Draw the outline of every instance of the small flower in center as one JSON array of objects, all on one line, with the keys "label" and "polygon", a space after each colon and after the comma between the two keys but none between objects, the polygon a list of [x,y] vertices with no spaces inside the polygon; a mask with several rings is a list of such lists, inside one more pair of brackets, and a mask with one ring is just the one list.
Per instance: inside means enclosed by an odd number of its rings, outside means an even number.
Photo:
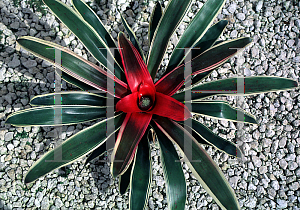
[{"label": "small flower in center", "polygon": [[139,109],[143,111],[147,111],[153,107],[155,99],[155,89],[148,84],[143,81],[139,86],[138,91],[138,101],[137,101]]},{"label": "small flower in center", "polygon": [[138,104],[139,108],[143,111],[147,111],[148,110],[152,107],[153,103],[152,99],[150,98],[152,97],[146,96],[141,96],[138,102]]}]

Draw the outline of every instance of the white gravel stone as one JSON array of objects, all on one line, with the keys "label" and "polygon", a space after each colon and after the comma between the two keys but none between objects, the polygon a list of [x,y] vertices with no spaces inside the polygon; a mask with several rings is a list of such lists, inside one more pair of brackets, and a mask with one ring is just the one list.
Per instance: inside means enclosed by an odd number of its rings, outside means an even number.
[{"label": "white gravel stone", "polygon": [[298,164],[295,162],[290,161],[288,164],[289,171],[290,170],[292,171],[298,168]]},{"label": "white gravel stone", "polygon": [[227,9],[228,11],[229,12],[233,14],[236,10],[237,6],[236,3],[232,3],[232,5],[231,3]]},{"label": "white gravel stone", "polygon": [[282,159],[279,161],[279,165],[284,169],[286,169],[288,164],[287,163],[284,159]]},{"label": "white gravel stone", "polygon": [[57,208],[61,208],[63,205],[63,203],[60,198],[56,198],[55,201],[55,205]]},{"label": "white gravel stone", "polygon": [[279,199],[277,199],[277,204],[278,204],[277,208],[282,209],[283,209],[287,208],[287,201]]},{"label": "white gravel stone", "polygon": [[9,150],[13,150],[14,149],[14,145],[10,143],[10,144],[7,145],[7,149]]},{"label": "white gravel stone", "polygon": [[258,199],[254,197],[252,198],[251,198],[244,203],[244,206],[250,208],[255,208],[256,206],[257,200]]},{"label": "white gravel stone", "polygon": [[7,132],[5,135],[4,139],[6,140],[4,141],[9,141],[13,139],[14,132]]},{"label": "white gravel stone", "polygon": [[49,209],[50,206],[49,199],[46,195],[45,197],[43,197],[41,204],[41,209]]},{"label": "white gravel stone", "polygon": [[275,190],[277,191],[277,189],[278,191],[280,187],[278,181],[272,181],[271,183],[271,187]]},{"label": "white gravel stone", "polygon": [[238,19],[242,21],[245,20],[245,14],[243,13],[238,13],[237,16]]},{"label": "white gravel stone", "polygon": [[295,63],[299,63],[300,61],[300,56],[297,56],[293,58],[293,62]]},{"label": "white gravel stone", "polygon": [[261,159],[255,156],[252,156],[252,161],[257,168],[261,166],[262,165],[262,161],[260,160]]},{"label": "white gravel stone", "polygon": [[259,1],[256,6],[256,11],[259,12],[260,12],[261,8],[262,10],[263,5],[263,1]]}]

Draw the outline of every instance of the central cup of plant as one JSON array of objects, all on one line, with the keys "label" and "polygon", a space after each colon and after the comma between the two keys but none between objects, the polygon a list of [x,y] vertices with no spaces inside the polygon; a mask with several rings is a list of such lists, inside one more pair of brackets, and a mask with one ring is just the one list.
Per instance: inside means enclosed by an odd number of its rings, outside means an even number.
[{"label": "central cup of plant", "polygon": [[151,88],[151,86],[146,83],[142,82],[139,87],[138,90],[138,101],[137,101],[139,109],[143,111],[147,111],[151,109],[154,105],[155,99],[155,90]]}]

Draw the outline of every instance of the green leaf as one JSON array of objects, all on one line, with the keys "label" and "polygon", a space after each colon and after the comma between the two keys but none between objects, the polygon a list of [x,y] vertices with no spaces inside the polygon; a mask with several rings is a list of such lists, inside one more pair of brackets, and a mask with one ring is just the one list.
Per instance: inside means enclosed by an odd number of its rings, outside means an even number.
[{"label": "green leaf", "polygon": [[155,31],[149,52],[149,56],[147,62],[147,66],[153,81],[155,77],[165,53],[169,42],[170,38],[180,23],[189,7],[191,0],[184,0],[186,1],[178,0],[170,0],[160,21]]},{"label": "green leaf", "polygon": [[118,184],[120,194],[122,195],[125,194],[128,189],[130,185],[130,180],[132,172],[132,169],[134,162],[133,160],[130,165],[123,175],[120,176],[119,181],[119,186]]},{"label": "green leaf", "polygon": [[218,45],[224,42],[224,40],[218,40],[220,41],[216,41],[213,45],[214,46]]},{"label": "green leaf", "polygon": [[181,37],[171,56],[166,72],[167,73],[169,72],[179,65],[184,59],[185,55],[185,50],[182,48],[189,48],[195,45],[201,39],[208,29],[210,25],[213,21],[223,6],[225,2],[225,0],[207,0],[206,2],[199,11],[188,26]]},{"label": "green leaf", "polygon": [[[216,41],[221,35],[228,23],[228,20],[222,20],[220,21],[209,28],[203,36],[193,47],[193,48],[197,48],[192,50],[192,58],[194,58],[201,54],[207,50],[211,47],[219,44],[224,41]],[[196,49],[199,48],[201,49]]]},{"label": "green leaf", "polygon": [[76,86],[82,90],[97,90],[97,89],[91,86],[86,84],[87,83],[82,82],[75,78],[69,75],[64,72],[61,72],[61,78],[67,82],[71,84]]},{"label": "green leaf", "polygon": [[29,170],[25,178],[25,183],[29,183],[32,182],[40,177],[45,175],[55,169],[62,167],[71,163],[91,152],[104,143],[107,139],[106,128],[108,121],[114,121],[116,127],[119,127],[123,121],[124,115],[121,114],[116,117],[101,121],[81,131],[74,135],[70,138],[65,141],[59,146],[52,150],[48,152],[33,165]]},{"label": "green leaf", "polygon": [[107,57],[109,53],[110,57],[114,57],[112,56],[108,47],[98,34],[78,13],[71,9],[65,4],[59,1],[55,0],[42,0],[62,23],[63,22],[65,26],[69,28],[74,34],[83,44],[89,51],[93,55],[95,59],[106,67],[110,66],[114,66],[115,76],[121,80],[125,81],[125,75],[123,72],[121,67],[114,61],[114,63],[108,63]]},{"label": "green leaf", "polygon": [[135,35],[135,34],[128,24],[127,23],[127,22],[123,17],[121,14],[121,20],[123,25],[127,32],[129,36],[129,38],[135,48],[137,49],[143,60],[145,63],[145,57],[143,52],[139,44],[138,40]]},{"label": "green leaf", "polygon": [[[40,58],[44,59],[53,64],[64,72],[89,85],[97,89],[105,91],[107,90],[107,77],[115,81],[115,92],[110,92],[110,94],[120,98],[126,95],[128,90],[127,88],[127,84],[116,78],[112,75],[107,72],[91,62],[84,59],[73,52],[59,45],[33,37],[26,36],[18,39],[18,44],[22,46],[22,47]],[[61,51],[61,65],[55,63],[55,50]]]},{"label": "green leaf", "polygon": [[151,173],[152,169],[151,156],[151,151],[149,143],[147,137],[147,133],[149,132],[145,132],[145,134],[142,138],[138,146],[134,161],[134,166],[130,182],[129,210],[141,210],[145,208],[147,204],[149,192],[151,181]]},{"label": "green leaf", "polygon": [[172,142],[176,143],[181,153],[184,155],[185,147],[191,148],[188,154],[185,155],[187,159],[187,163],[193,174],[204,188],[210,196],[212,196],[219,206],[223,209],[227,209],[236,210],[240,209],[238,202],[233,190],[230,186],[224,175],[216,164],[196,140],[177,123],[166,118],[155,116],[154,121],[159,128]]},{"label": "green leaf", "polygon": [[31,99],[30,104],[33,105],[37,105],[41,106],[41,105],[45,106],[50,105],[55,105],[55,95],[60,95],[60,104],[63,105],[83,105],[98,106],[102,106],[102,107],[106,106],[106,99],[108,99],[104,96],[107,94],[95,94],[83,91],[84,92],[78,91],[68,91],[66,92],[56,93],[52,93],[41,95],[36,96]]},{"label": "green leaf", "polygon": [[[247,123],[256,124],[257,124],[257,122],[254,116],[250,114],[245,112],[242,110],[238,108],[234,108],[227,103],[228,102],[220,101],[201,101],[197,102],[190,103],[192,108],[191,112],[205,116],[213,118],[230,120],[230,121]],[[243,119],[238,119],[238,115],[243,116]]]},{"label": "green leaf", "polygon": [[[212,144],[203,139],[201,136],[199,136],[197,132],[196,132],[192,129],[191,128],[192,134],[192,135],[199,144],[202,144],[208,146],[212,146]],[[184,126],[181,122],[177,122],[181,124],[180,125],[184,128]]]},{"label": "green leaf", "polygon": [[153,127],[157,136],[158,141],[160,146],[160,152],[161,162],[163,166],[163,170],[164,178],[166,182],[166,188],[168,201],[168,205],[170,210],[177,209],[175,210],[180,210],[180,209],[184,210],[186,201],[186,185],[185,178],[179,158],[177,152],[174,147],[172,143],[164,133],[154,124],[152,124]]},{"label": "green leaf", "polygon": [[109,48],[115,48],[117,47],[116,44],[111,36],[104,26],[102,22],[97,15],[86,3],[81,0],[71,0],[72,4],[73,5],[76,12],[81,15],[82,18],[94,29],[104,42]]},{"label": "green leaf", "polygon": [[81,0],[72,0],[72,3],[74,6],[75,11],[80,14],[85,21],[95,30],[107,46],[108,48],[115,49],[114,54],[115,59],[118,64],[122,64],[121,58],[118,49],[117,51],[117,46],[115,42],[108,31],[106,29],[102,22],[97,15],[86,3]]},{"label": "green leaf", "polygon": [[[191,100],[196,100],[203,99],[210,96],[217,95],[249,95],[265,93],[270,92],[288,90],[293,89],[298,86],[298,82],[294,80],[286,78],[277,77],[271,76],[254,76],[256,77],[235,78],[231,78],[213,81],[202,84],[192,88],[191,91],[192,91]],[[174,94],[172,97],[179,101],[183,102],[185,97],[185,92],[180,92],[182,93]],[[237,92],[237,79],[242,80],[241,83],[245,86],[240,88],[245,91]],[[218,90],[218,92],[215,91]]]},{"label": "green leaf", "polygon": [[252,39],[248,37],[242,37],[244,38],[240,38],[224,42],[209,49],[200,55],[196,57],[192,60],[192,69],[193,75],[201,73],[204,71],[207,71],[215,68],[219,66],[225,62],[230,58],[242,50],[252,42]]},{"label": "green leaf", "polygon": [[95,149],[89,156],[85,162],[84,166],[85,165],[86,165],[91,161],[94,159],[103,155],[110,150],[114,149],[113,148],[113,145],[111,148],[111,144],[107,144],[107,142],[114,141],[115,141],[116,137],[118,136],[119,128],[116,128],[114,134],[115,135],[110,135],[108,139],[100,146]]},{"label": "green leaf", "polygon": [[92,152],[88,157],[85,162],[84,166],[85,166],[90,162],[96,158],[101,156],[105,154],[107,152],[106,143],[105,141],[104,143]]},{"label": "green leaf", "polygon": [[[195,75],[192,76],[192,85],[196,85],[198,84],[210,75],[215,69],[213,69],[208,71],[206,72],[205,72]],[[184,89],[184,86],[182,86],[181,90]]]},{"label": "green leaf", "polygon": [[17,126],[50,126],[67,125],[80,123],[98,119],[106,116],[106,107],[102,107],[79,105],[62,105],[60,106],[46,106],[31,108],[23,110],[18,111],[8,116],[6,123],[8,123]]},{"label": "green leaf", "polygon": [[233,143],[215,134],[206,126],[198,121],[194,119],[192,119],[192,135],[201,145],[203,141],[206,141],[208,145],[212,145],[213,146],[217,149],[227,153],[228,154],[235,157],[241,157],[242,153],[240,149]]},{"label": "green leaf", "polygon": [[[211,47],[219,44],[225,41],[216,41],[220,36],[228,23],[228,21],[226,20],[222,20],[210,27],[204,35],[193,47],[194,49],[190,52],[192,52],[192,59],[193,59],[201,54],[207,50]],[[211,74],[214,69],[211,70],[206,72],[205,72],[192,76],[192,85],[195,85],[200,82]],[[183,87],[182,85],[181,90],[184,89],[184,85]]]},{"label": "green leaf", "polygon": [[157,1],[155,6],[151,14],[149,25],[148,34],[148,41],[150,46],[154,35],[154,33],[155,31],[161,18],[163,10],[162,12],[162,9],[161,4]]}]

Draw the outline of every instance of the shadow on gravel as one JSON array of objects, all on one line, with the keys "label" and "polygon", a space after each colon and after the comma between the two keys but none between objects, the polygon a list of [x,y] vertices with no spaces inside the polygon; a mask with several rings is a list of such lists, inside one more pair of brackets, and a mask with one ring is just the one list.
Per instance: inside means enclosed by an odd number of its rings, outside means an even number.
[{"label": "shadow on gravel", "polygon": [[112,185],[113,188],[115,179],[113,179],[110,173],[110,165],[107,161],[107,157],[108,156],[104,155],[100,157],[99,157],[92,161],[87,165],[85,166],[87,170],[90,172],[95,183],[95,185],[98,189],[98,191],[102,193],[106,193]]}]

